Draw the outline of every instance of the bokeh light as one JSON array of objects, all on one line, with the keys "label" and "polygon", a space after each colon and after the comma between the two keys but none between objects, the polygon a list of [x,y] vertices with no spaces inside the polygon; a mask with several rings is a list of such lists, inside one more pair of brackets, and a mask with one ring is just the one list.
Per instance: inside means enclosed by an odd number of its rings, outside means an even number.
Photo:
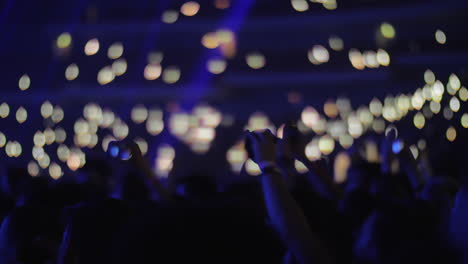
[{"label": "bokeh light", "polygon": [[164,11],[161,18],[164,23],[171,24],[176,22],[179,16],[179,12],[176,10],[167,10],[165,11]]},{"label": "bokeh light", "polygon": [[261,53],[257,52],[253,52],[246,55],[246,61],[249,67],[250,67],[253,69],[259,69],[264,67],[266,63],[266,59],[265,58]]},{"label": "bokeh light", "polygon": [[26,121],[28,117],[28,113],[26,109],[22,106],[18,108],[16,112],[16,118],[17,122],[21,124],[25,122]]},{"label": "bokeh light", "polygon": [[97,53],[98,53],[100,46],[99,40],[96,38],[94,38],[90,40],[85,44],[84,51],[87,56],[91,56],[96,54]]},{"label": "bokeh light", "polygon": [[394,38],[396,33],[394,28],[390,23],[386,22],[385,22],[380,25],[380,31],[381,35],[385,38],[390,39]]},{"label": "bokeh light", "polygon": [[455,141],[456,137],[457,137],[457,133],[456,129],[452,126],[448,128],[446,132],[446,136],[447,140],[451,142]]},{"label": "bokeh light", "polygon": [[447,40],[446,37],[445,33],[441,30],[437,30],[435,33],[435,37],[436,41],[440,44],[445,44]]},{"label": "bokeh light", "polygon": [[0,105],[0,117],[3,118],[9,117],[8,116],[10,112],[10,108],[8,104],[7,103],[3,103],[1,104]]},{"label": "bokeh light", "polygon": [[110,46],[108,50],[107,55],[109,59],[116,59],[120,58],[123,54],[124,50],[124,47],[122,43],[120,42],[116,42]]},{"label": "bokeh light", "polygon": [[29,89],[31,82],[29,75],[25,74],[21,76],[18,82],[19,89],[23,91]]},{"label": "bokeh light", "polygon": [[68,66],[65,71],[65,78],[69,81],[75,80],[78,77],[79,73],[79,66],[78,68],[77,64],[73,63]]},{"label": "bokeh light", "polygon": [[65,33],[60,34],[57,39],[56,42],[57,47],[61,49],[69,47],[71,45],[72,39],[71,35],[67,32],[63,32]]},{"label": "bokeh light", "polygon": [[179,68],[175,66],[168,66],[168,67],[164,69],[162,74],[162,78],[165,83],[172,84],[176,83],[180,79],[181,73]]},{"label": "bokeh light", "polygon": [[105,85],[113,81],[115,77],[115,75],[113,71],[111,66],[105,66],[105,67],[101,69],[98,73],[97,80],[100,85]]},{"label": "bokeh light", "polygon": [[181,6],[180,11],[183,15],[188,16],[193,16],[197,14],[200,8],[200,4],[194,1],[190,1],[185,3]]}]

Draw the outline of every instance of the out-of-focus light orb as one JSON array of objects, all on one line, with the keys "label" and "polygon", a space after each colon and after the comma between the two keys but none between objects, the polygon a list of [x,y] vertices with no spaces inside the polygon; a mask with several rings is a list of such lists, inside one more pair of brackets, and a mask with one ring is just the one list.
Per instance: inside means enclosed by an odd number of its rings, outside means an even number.
[{"label": "out-of-focus light orb", "polygon": [[419,155],[419,151],[417,146],[416,145],[412,145],[409,147],[411,154],[412,154],[414,159],[416,160],[417,159]]},{"label": "out-of-focus light orb", "polygon": [[142,138],[137,138],[134,140],[135,142],[138,146],[142,154],[145,155],[147,153],[148,149],[148,143]]},{"label": "out-of-focus light orb", "polygon": [[437,102],[433,101],[431,101],[430,106],[430,111],[431,109],[432,113],[437,114],[440,112],[441,108],[441,104]]},{"label": "out-of-focus light orb", "polygon": [[165,83],[172,84],[176,83],[180,79],[181,73],[179,68],[175,66],[169,66],[163,70],[162,77],[162,78]]},{"label": "out-of-focus light orb", "polygon": [[445,44],[447,40],[446,37],[445,33],[441,30],[437,30],[435,33],[435,37],[436,41],[440,44]]},{"label": "out-of-focus light orb", "polygon": [[211,145],[208,143],[198,142],[194,142],[190,144],[190,147],[193,152],[197,154],[204,154],[208,152],[210,148]]},{"label": "out-of-focus light orb", "polygon": [[378,63],[383,66],[388,66],[390,63],[390,55],[383,49],[378,49],[376,58]]},{"label": "out-of-focus light orb", "polygon": [[45,135],[41,131],[38,131],[34,134],[33,138],[33,142],[35,146],[39,147],[43,147],[45,145],[46,141]]},{"label": "out-of-focus light orb", "polygon": [[334,182],[338,184],[344,183],[347,179],[348,174],[348,170],[351,164],[351,159],[347,153],[345,152],[339,152],[335,158],[334,165]]},{"label": "out-of-focus light orb", "polygon": [[365,68],[364,59],[363,55],[362,54],[359,50],[355,49],[350,49],[348,55],[348,57],[353,67],[359,70],[363,70]]},{"label": "out-of-focus light orb", "polygon": [[7,139],[4,133],[0,132],[0,148],[5,146]]},{"label": "out-of-focus light orb", "polygon": [[189,122],[190,116],[185,113],[175,113],[173,114],[172,114],[169,120],[169,129],[171,133],[178,137],[182,136],[187,133],[187,132],[189,128]]},{"label": "out-of-focus light orb", "polygon": [[266,115],[262,112],[254,112],[249,118],[246,128],[247,129],[251,131],[264,130],[269,129],[274,135],[276,132],[276,130],[274,126],[270,121],[267,115]]},{"label": "out-of-focus light orb", "polygon": [[219,42],[219,43],[224,44],[229,43],[235,40],[234,32],[232,30],[228,29],[220,29],[216,31],[216,36]]},{"label": "out-of-focus light orb", "polygon": [[39,166],[43,169],[47,169],[45,168],[49,167],[50,163],[50,158],[48,154],[46,153],[44,153],[44,154],[38,161]]},{"label": "out-of-focus light orb", "polygon": [[116,42],[110,46],[108,50],[107,55],[109,59],[116,59],[120,58],[123,54],[124,50],[124,47],[122,43],[120,42]]},{"label": "out-of-focus light orb", "polygon": [[164,11],[161,18],[164,23],[171,24],[176,22],[179,16],[179,12],[175,10],[167,10],[165,11]]},{"label": "out-of-focus light orb", "polygon": [[102,113],[102,118],[100,122],[99,121],[99,126],[103,128],[106,128],[112,125],[115,120],[115,116],[113,112],[109,109],[105,109]]},{"label": "out-of-focus light orb", "polygon": [[144,71],[144,75],[145,79],[150,80],[155,80],[160,77],[162,72],[162,68],[160,64],[149,64],[145,67]]},{"label": "out-of-focus light orb", "polygon": [[257,176],[261,175],[261,170],[259,166],[253,160],[249,159],[248,159],[244,165],[247,173],[248,174],[251,176]]},{"label": "out-of-focus light orb", "polygon": [[58,123],[62,121],[64,117],[64,113],[63,109],[59,106],[55,106],[54,108],[53,106],[53,111],[51,117],[51,118],[54,123]]},{"label": "out-of-focus light orb", "polygon": [[447,89],[448,94],[453,95],[455,95],[457,93],[457,89],[456,91],[452,86],[450,82],[448,82],[446,86],[446,91]]},{"label": "out-of-focus light orb", "polygon": [[456,129],[452,126],[448,128],[446,132],[446,136],[447,140],[451,142],[455,141],[456,137],[457,137],[457,133]]},{"label": "out-of-focus light orb", "polygon": [[330,48],[335,51],[339,51],[343,50],[344,46],[344,42],[343,41],[340,37],[336,36],[331,36],[328,41]]},{"label": "out-of-focus light orb", "polygon": [[83,109],[83,115],[87,120],[92,122],[94,123],[98,123],[102,121],[103,117],[103,113],[101,108],[98,104],[94,103],[87,103]]},{"label": "out-of-focus light orb", "polygon": [[28,173],[31,177],[35,177],[39,175],[40,169],[38,165],[35,161],[30,161],[27,166],[27,169]]},{"label": "out-of-focus light orb", "polygon": [[69,47],[71,45],[72,39],[71,35],[67,32],[63,32],[65,33],[60,34],[57,39],[56,42],[57,47],[61,49]]},{"label": "out-of-focus light orb", "polygon": [[302,121],[307,127],[312,128],[316,126],[320,119],[320,116],[318,112],[311,106],[306,106],[302,112],[301,117]]},{"label": "out-of-focus light orb", "polygon": [[96,38],[92,38],[94,39],[89,40],[85,45],[84,51],[87,56],[91,56],[96,54],[99,50],[100,46],[99,40]]},{"label": "out-of-focus light orb", "polygon": [[220,44],[216,33],[214,32],[208,32],[203,36],[201,41],[204,47],[208,48],[209,49],[213,49],[217,48]]},{"label": "out-of-focus light orb", "polygon": [[333,118],[337,117],[339,113],[338,114],[338,109],[334,101],[330,100],[329,100],[325,102],[324,107],[324,112],[328,117]]},{"label": "out-of-focus light orb", "polygon": [[76,153],[71,153],[68,159],[67,160],[67,166],[68,166],[70,170],[75,171],[79,168],[81,163],[80,159],[80,155]]},{"label": "out-of-focus light orb", "polygon": [[164,58],[164,54],[162,52],[158,51],[154,52],[150,52],[148,55],[148,63],[151,64],[161,64]]},{"label": "out-of-focus light orb", "polygon": [[449,106],[450,104],[450,109],[454,112],[458,112],[460,108],[460,102],[458,98],[457,97],[453,97],[450,99]]},{"label": "out-of-focus light orb", "polygon": [[319,149],[324,155],[328,155],[332,153],[335,147],[335,141],[330,136],[326,135],[325,135],[320,138],[318,143]]},{"label": "out-of-focus light orb", "polygon": [[445,107],[443,110],[443,115],[445,119],[450,120],[453,118],[454,113],[449,107]]},{"label": "out-of-focus light orb", "polygon": [[328,10],[335,10],[337,7],[337,1],[335,0],[323,0],[322,4],[324,8],[326,8]]},{"label": "out-of-focus light orb", "polygon": [[41,147],[34,146],[32,149],[32,155],[35,160],[39,160],[44,156],[45,152],[43,148]]},{"label": "out-of-focus light orb", "polygon": [[12,141],[9,146],[7,142],[6,150],[7,154],[7,155],[10,154],[9,156],[12,157],[16,158],[20,156],[21,156],[22,152],[22,148],[21,144],[17,141]]},{"label": "out-of-focus light orb", "polygon": [[346,149],[352,146],[352,145],[354,141],[353,137],[347,134],[346,134],[339,136],[339,142],[342,147]]},{"label": "out-of-focus light orb", "polygon": [[418,91],[416,91],[412,97],[411,100],[411,104],[414,109],[419,110],[423,107],[425,100],[422,94],[422,92]]},{"label": "out-of-focus light orb", "polygon": [[[461,88],[458,93],[459,93],[459,98],[463,101],[467,101],[468,99],[468,89],[465,87],[461,87]],[[0,117],[1,115],[1,104],[0,106]]]},{"label": "out-of-focus light orb", "polygon": [[[468,114],[466,113],[462,115],[461,120],[461,124],[464,128],[468,128]],[[1,139],[0,141],[0,147],[1,145]]]},{"label": "out-of-focus light orb", "polygon": [[372,128],[376,133],[380,134],[384,132],[385,130],[385,121],[382,119],[374,119],[373,123],[372,124]]},{"label": "out-of-focus light orb", "polygon": [[415,127],[419,129],[422,129],[424,127],[425,123],[425,118],[423,114],[419,112],[418,113],[417,112],[413,118],[413,122]]},{"label": "out-of-focus light orb", "polygon": [[121,58],[113,62],[112,67],[113,73],[114,71],[115,76],[120,76],[124,74],[127,70],[127,62],[125,59]]},{"label": "out-of-focus light orb", "polygon": [[393,39],[395,36],[395,30],[393,26],[389,23],[387,22],[385,22],[380,25],[380,32],[383,37],[389,39]]},{"label": "out-of-focus light orb", "polygon": [[180,11],[183,15],[188,16],[192,16],[196,15],[199,11],[200,7],[200,4],[194,1],[190,1],[185,3],[181,6]]},{"label": "out-of-focus light orb", "polygon": [[49,175],[50,175],[52,179],[56,180],[62,177],[63,173],[61,167],[57,163],[53,162],[49,167]]},{"label": "out-of-focus light orb", "polygon": [[27,90],[30,86],[31,82],[29,75],[25,74],[21,76],[18,82],[19,89],[22,91],[23,91]]},{"label": "out-of-focus light orb", "polygon": [[364,65],[367,67],[371,68],[375,68],[379,67],[379,63],[377,59],[377,54],[375,51],[369,50],[367,51],[365,51],[363,55],[364,57]]},{"label": "out-of-focus light orb", "polygon": [[65,71],[65,78],[69,81],[75,80],[79,75],[79,66],[78,68],[77,64],[73,63],[68,66]]},{"label": "out-of-focus light orb", "polygon": [[291,0],[291,4],[294,9],[295,10],[299,12],[303,12],[308,10],[309,9],[309,5],[307,1],[305,0]]},{"label": "out-of-focus light orb", "polygon": [[46,128],[43,133],[45,137],[45,143],[48,145],[50,145],[55,142],[55,134],[54,130],[53,130],[50,128]]},{"label": "out-of-focus light orb", "polygon": [[247,151],[245,150],[244,143],[242,142],[238,142],[230,148],[227,152],[226,157],[231,166],[231,170],[234,172],[239,173],[241,170],[243,165],[247,159],[248,157]]},{"label": "out-of-focus light orb", "polygon": [[165,144],[159,147],[157,151],[157,156],[155,160],[155,172],[158,177],[167,177],[170,171],[172,170],[173,166],[173,161],[175,157],[175,151],[173,147],[169,145]]},{"label": "out-of-focus light orb", "polygon": [[207,63],[207,67],[208,71],[214,74],[220,74],[224,72],[227,66],[227,64],[225,60],[221,59],[209,59]]},{"label": "out-of-focus light orb", "polygon": [[88,127],[89,127],[88,123],[83,119],[81,118],[77,120],[74,125],[74,130],[75,134],[79,134],[78,135],[87,133],[88,131]]},{"label": "out-of-focus light orb", "polygon": [[105,85],[113,81],[115,77],[115,75],[113,71],[111,66],[105,66],[105,67],[101,69],[98,73],[97,80],[100,85]]},{"label": "out-of-focus light orb", "polygon": [[9,115],[10,111],[10,108],[8,104],[4,102],[5,103],[0,104],[0,116],[1,118],[5,118]]},{"label": "out-of-focus light orb", "polygon": [[374,119],[374,117],[368,108],[364,106],[363,106],[359,108],[357,112],[359,120],[363,125],[367,126],[371,125]]},{"label": "out-of-focus light orb", "polygon": [[[146,122],[146,127],[147,131],[149,134],[154,136],[160,134],[164,128],[164,123],[162,119],[162,112],[157,110],[151,110],[149,114],[149,116]],[[155,111],[160,112],[160,116],[159,114],[155,114]]]},{"label": "out-of-focus light orb", "polygon": [[377,117],[381,116],[382,112],[382,104],[380,100],[376,98],[373,98],[370,103],[369,105],[369,109],[372,114]]},{"label": "out-of-focus light orb", "polygon": [[23,107],[19,107],[16,112],[16,118],[17,122],[21,124],[23,123],[27,120],[28,114],[25,108]]},{"label": "out-of-focus light orb", "polygon": [[230,0],[215,0],[214,3],[215,7],[219,9],[226,9],[230,7]]},{"label": "out-of-focus light orb", "polygon": [[70,155],[70,151],[68,147],[66,145],[62,145],[62,144],[58,146],[57,151],[57,155],[60,161],[65,162],[67,161]]},{"label": "out-of-focus light orb", "polygon": [[257,52],[252,52],[246,55],[246,61],[249,67],[250,67],[253,69],[259,69],[264,67],[266,63],[266,59],[265,58],[261,53]]},{"label": "out-of-focus light orb", "polygon": [[424,73],[424,79],[427,84],[433,84],[436,80],[435,74],[429,69],[427,69]]},{"label": "out-of-focus light orb", "polygon": [[364,129],[360,120],[358,116],[354,115],[350,115],[348,118],[347,122],[348,124],[348,132],[353,138],[357,138],[361,136],[362,135],[364,131],[363,131]]},{"label": "out-of-focus light orb", "polygon": [[209,143],[215,138],[216,132],[214,128],[210,127],[197,127],[192,129],[191,130],[191,137],[194,143]]},{"label": "out-of-focus light orb", "polygon": [[88,146],[91,142],[91,134],[87,133],[83,133],[85,134],[75,134],[74,140],[74,144],[79,147],[84,147]]},{"label": "out-of-focus light orb", "polygon": [[418,139],[417,145],[420,150],[424,150],[425,149],[427,144],[425,140],[424,139],[420,139],[419,141]]},{"label": "out-of-focus light orb", "polygon": [[306,156],[310,161],[314,161],[320,159],[321,157],[321,152],[318,145],[318,139],[314,139],[306,145],[305,152]]},{"label": "out-of-focus light orb", "polygon": [[129,132],[129,128],[125,122],[121,121],[113,125],[113,133],[116,138],[120,140],[121,140],[127,137]]},{"label": "out-of-focus light orb", "polygon": [[433,116],[433,113],[429,105],[428,107],[427,104],[422,110],[425,117],[429,119],[430,118]]},{"label": "out-of-focus light orb", "polygon": [[308,54],[308,58],[310,62],[316,65],[322,64],[328,62],[329,60],[329,53],[327,49],[324,46],[320,45],[316,45],[311,49],[309,50]]},{"label": "out-of-focus light orb", "polygon": [[140,124],[146,121],[146,120],[148,116],[148,112],[147,108],[143,105],[139,104],[134,107],[131,112],[131,117],[132,121],[136,123],[136,124]]},{"label": "out-of-focus light orb", "polygon": [[294,165],[294,166],[297,172],[300,173],[307,173],[309,170],[305,164],[300,161],[296,159],[295,158]]},{"label": "out-of-focus light orb", "polygon": [[460,89],[461,85],[460,78],[459,80],[458,76],[452,73],[449,77],[449,82],[452,88],[456,91],[458,91]]},{"label": "out-of-focus light orb", "polygon": [[42,117],[44,118],[48,118],[52,116],[54,108],[52,104],[48,101],[46,101],[41,105],[40,112]]}]

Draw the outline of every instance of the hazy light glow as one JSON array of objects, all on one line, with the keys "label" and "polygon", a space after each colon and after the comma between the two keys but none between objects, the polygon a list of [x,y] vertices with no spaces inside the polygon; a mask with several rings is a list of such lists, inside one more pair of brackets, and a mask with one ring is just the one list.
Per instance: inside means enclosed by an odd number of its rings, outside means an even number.
[{"label": "hazy light glow", "polygon": [[204,47],[208,48],[209,49],[213,49],[217,48],[220,44],[216,33],[214,32],[208,32],[203,36],[201,41]]},{"label": "hazy light glow", "polygon": [[7,139],[4,133],[0,132],[0,148],[5,146]]},{"label": "hazy light glow", "polygon": [[437,30],[435,33],[435,37],[436,41],[440,44],[445,44],[447,40],[445,33],[441,30]]},{"label": "hazy light glow", "polygon": [[339,51],[343,50],[344,46],[344,42],[343,41],[340,37],[336,36],[331,36],[328,41],[330,48],[335,51]]},{"label": "hazy light glow", "polygon": [[264,67],[266,63],[266,59],[265,58],[261,53],[257,52],[253,52],[246,55],[246,61],[249,67],[250,67],[253,69],[259,69]]},{"label": "hazy light glow", "polygon": [[453,97],[450,99],[449,106],[450,104],[450,109],[454,112],[458,112],[460,108],[460,102],[458,98],[457,97]]},{"label": "hazy light glow", "polygon": [[107,55],[109,59],[116,59],[120,58],[123,54],[124,50],[123,44],[120,42],[116,42],[110,46],[108,50]]},{"label": "hazy light glow", "polygon": [[28,113],[25,108],[21,106],[21,107],[18,108],[16,112],[16,118],[17,122],[21,124],[25,122],[27,120],[28,114]]},{"label": "hazy light glow", "polygon": [[[468,128],[468,114],[466,113],[462,115],[461,120],[461,124],[464,128]],[[0,142],[0,147],[1,145],[1,140]]]},{"label": "hazy light glow", "polygon": [[175,10],[167,10],[165,11],[164,11],[161,18],[164,23],[171,24],[176,22],[179,16],[179,12]]},{"label": "hazy light glow", "polygon": [[165,68],[162,74],[162,77],[163,81],[169,84],[173,84],[180,80],[180,76],[181,78],[181,73],[179,68],[175,66],[170,66],[166,68]]},{"label": "hazy light glow", "polygon": [[113,62],[112,67],[112,71],[114,72],[115,76],[120,76],[124,74],[127,70],[127,62],[125,59],[121,58]]},{"label": "hazy light glow", "polygon": [[180,12],[184,15],[187,16],[193,16],[197,14],[200,8],[200,6],[197,2],[193,1],[190,1],[185,3],[181,6]]},{"label": "hazy light glow", "polygon": [[225,60],[221,59],[209,59],[207,63],[207,67],[208,71],[214,74],[220,74],[224,72],[227,66],[227,64]]},{"label": "hazy light glow", "polygon": [[308,58],[310,62],[316,65],[322,64],[328,62],[329,60],[329,53],[327,49],[324,46],[320,45],[315,45],[308,53]]},{"label": "hazy light glow", "polygon": [[309,5],[307,1],[305,0],[291,0],[291,4],[294,10],[298,11],[299,12],[303,12],[308,10],[309,9]]},{"label": "hazy light glow", "polygon": [[69,47],[71,45],[72,39],[71,35],[67,32],[63,32],[65,33],[60,34],[57,39],[56,42],[57,47],[61,49]]},{"label": "hazy light glow", "polygon": [[425,123],[425,118],[423,114],[419,112],[417,113],[416,113],[413,119],[413,122],[416,128],[421,129],[424,127]]},{"label": "hazy light glow", "polygon": [[98,73],[97,80],[100,85],[105,85],[113,81],[115,77],[115,75],[113,71],[111,66],[105,66],[105,67],[101,69]]},{"label": "hazy light glow", "polygon": [[8,116],[10,112],[10,108],[8,104],[7,103],[3,103],[1,104],[0,105],[0,117],[3,118],[9,117]]},{"label": "hazy light glow", "polygon": [[139,104],[141,105],[137,105],[132,109],[131,114],[131,118],[136,124],[140,124],[146,121],[146,120],[148,116],[148,112],[147,108],[143,105]]},{"label": "hazy light glow", "polygon": [[25,74],[21,76],[18,83],[19,89],[23,91],[27,90],[30,86],[31,82],[29,75]]},{"label": "hazy light glow", "polygon": [[446,132],[446,136],[447,140],[451,142],[455,141],[456,137],[457,137],[457,133],[456,129],[452,126],[448,128]]},{"label": "hazy light glow", "polygon": [[389,23],[387,22],[385,22],[380,25],[380,32],[383,37],[389,39],[391,39],[395,37],[395,30],[393,26]]},{"label": "hazy light glow", "polygon": [[79,66],[78,68],[77,64],[73,63],[68,66],[65,71],[65,78],[69,81],[75,80],[78,77],[79,73]]},{"label": "hazy light glow", "polygon": [[91,56],[96,54],[99,50],[100,46],[99,40],[96,38],[94,38],[90,40],[85,44],[84,51],[87,56]]}]

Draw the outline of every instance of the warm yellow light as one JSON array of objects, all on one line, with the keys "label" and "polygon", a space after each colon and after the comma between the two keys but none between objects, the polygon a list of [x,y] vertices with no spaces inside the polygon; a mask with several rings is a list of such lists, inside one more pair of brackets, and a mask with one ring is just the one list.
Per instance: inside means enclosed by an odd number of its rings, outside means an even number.
[{"label": "warm yellow light", "polygon": [[53,112],[53,106],[49,101],[45,101],[41,106],[40,110],[42,118],[48,118],[52,116]]},{"label": "warm yellow light", "polygon": [[326,135],[325,135],[320,138],[318,143],[319,149],[324,155],[328,155],[332,153],[335,147],[335,141],[330,136]]},{"label": "warm yellow light", "polygon": [[87,56],[91,56],[96,54],[99,50],[100,46],[99,40],[96,38],[94,38],[90,40],[85,44],[84,51]]},{"label": "warm yellow light", "polygon": [[437,30],[435,33],[435,37],[436,41],[440,44],[445,44],[447,39],[446,38],[446,37],[445,33],[441,30]]},{"label": "warm yellow light", "polygon": [[121,58],[113,62],[112,67],[112,71],[114,72],[115,76],[120,76],[124,74],[127,70],[127,63],[125,59]]},{"label": "warm yellow light", "polygon": [[226,70],[227,64],[225,60],[221,59],[210,59],[207,63],[207,67],[208,71],[214,74],[220,74]]},{"label": "warm yellow light", "polygon": [[321,152],[318,145],[318,140],[316,139],[314,139],[306,145],[305,152],[307,158],[311,161],[317,160],[321,158]]},{"label": "warm yellow light", "polygon": [[16,112],[16,118],[17,122],[21,124],[25,122],[27,120],[28,114],[25,108],[23,107],[19,107],[17,111]]},{"label": "warm yellow light", "polygon": [[308,2],[305,0],[291,0],[291,4],[294,9],[295,10],[299,12],[303,12],[308,10],[309,8]]},{"label": "warm yellow light", "polygon": [[454,97],[451,98],[449,103],[450,107],[450,109],[454,112],[458,112],[460,108],[460,102],[458,98],[454,96]]},{"label": "warm yellow light", "polygon": [[252,176],[257,176],[261,174],[261,171],[259,166],[253,160],[249,159],[248,159],[245,164],[245,168],[247,173]]},{"label": "warm yellow light", "polygon": [[340,37],[336,36],[331,36],[328,41],[329,45],[332,50],[339,51],[343,50],[344,46],[344,42],[343,41]]},{"label": "warm yellow light", "polygon": [[97,80],[100,85],[105,85],[113,81],[115,77],[115,75],[113,71],[111,66],[105,66],[105,67],[101,69],[98,73]]},{"label": "warm yellow light", "polygon": [[68,32],[65,32],[58,36],[56,43],[57,47],[63,49],[61,48],[66,48],[70,46],[72,41],[72,37],[71,36]]},{"label": "warm yellow light", "polygon": [[116,59],[120,58],[123,54],[124,50],[123,44],[120,42],[116,42],[110,46],[108,50],[107,55],[109,59]]},{"label": "warm yellow light", "polygon": [[175,66],[170,66],[166,68],[165,68],[162,74],[162,77],[163,81],[169,84],[177,83],[176,82],[180,80],[181,73],[179,68]]},{"label": "warm yellow light", "polygon": [[174,10],[168,10],[164,11],[161,18],[164,23],[171,24],[176,22],[179,16],[179,15],[178,11]]},{"label": "warm yellow light", "polygon": [[134,107],[131,112],[131,118],[136,124],[140,124],[146,121],[146,120],[148,116],[148,112],[147,108],[143,105],[139,104]]},{"label": "warm yellow light", "polygon": [[[463,101],[467,101],[468,99],[468,89],[465,87],[461,87],[461,88],[458,93],[459,93],[459,98]],[[1,104],[0,106],[0,117],[1,115]]]},{"label": "warm yellow light", "polygon": [[38,176],[40,171],[39,167],[35,161],[30,161],[27,166],[27,169],[30,176],[34,177]]},{"label": "warm yellow light", "polygon": [[424,79],[427,84],[433,84],[436,80],[435,74],[429,69],[427,69],[424,73]]},{"label": "warm yellow light", "polygon": [[384,49],[380,49],[377,51],[377,55],[376,58],[378,63],[383,66],[388,66],[390,63],[390,55]]},{"label": "warm yellow light", "polygon": [[371,68],[375,68],[379,67],[379,63],[377,59],[377,54],[375,51],[369,50],[370,51],[365,51],[363,55],[364,57],[364,65],[367,67]]},{"label": "warm yellow light", "polygon": [[265,58],[261,53],[257,52],[251,52],[253,53],[249,53],[246,57],[246,61],[249,67],[253,68],[254,69],[259,69],[264,67],[266,63],[266,59]]},{"label": "warm yellow light", "polygon": [[381,34],[384,38],[391,39],[395,37],[395,31],[394,27],[390,24],[386,22],[385,22],[381,24],[380,28],[380,32]]},{"label": "warm yellow light", "polygon": [[10,108],[8,104],[7,103],[4,103],[0,104],[0,117],[2,118],[6,118],[8,116],[10,112]]},{"label": "warm yellow light", "polygon": [[56,180],[60,178],[63,174],[61,167],[56,163],[55,162],[51,164],[49,168],[49,175],[50,175],[52,179]]},{"label": "warm yellow light", "polygon": [[461,85],[460,78],[459,80],[458,76],[452,73],[449,77],[449,82],[451,87],[456,91],[458,91],[460,89]]},{"label": "warm yellow light", "polygon": [[329,60],[329,53],[327,49],[324,46],[320,45],[315,45],[308,53],[308,58],[310,62],[316,65],[322,64],[328,62]]},{"label": "warm yellow light", "polygon": [[31,82],[30,77],[26,74],[25,74],[21,76],[18,83],[19,88],[23,91],[27,90],[30,86]]},{"label": "warm yellow light", "polygon": [[353,67],[359,70],[363,70],[365,68],[364,59],[363,55],[362,54],[359,50],[355,49],[351,49],[349,52],[348,56],[351,63]]},{"label": "warm yellow light", "polygon": [[188,1],[190,2],[187,2],[182,5],[180,10],[182,14],[183,14],[186,16],[193,16],[197,14],[200,8],[200,6],[197,2],[193,1]]},{"label": "warm yellow light", "polygon": [[382,104],[380,100],[376,98],[373,98],[370,103],[369,105],[369,109],[372,114],[377,117],[382,115]]},{"label": "warm yellow light", "polygon": [[216,33],[214,32],[208,32],[210,33],[206,33],[202,38],[202,42],[203,46],[210,49],[214,49],[218,47],[220,44]]},{"label": "warm yellow light", "polygon": [[157,64],[149,64],[145,67],[144,71],[144,75],[145,79],[150,80],[155,80],[161,76],[162,70],[161,65]]},{"label": "warm yellow light", "polygon": [[447,140],[450,140],[448,141],[452,142],[456,139],[457,133],[455,128],[453,127],[449,127],[446,132],[446,136]]},{"label": "warm yellow light", "polygon": [[77,64],[73,63],[68,66],[65,71],[65,78],[70,81],[74,80],[78,77],[79,73],[79,66],[78,68]]},{"label": "warm yellow light", "polygon": [[4,133],[0,132],[0,148],[5,146],[7,139]]},{"label": "warm yellow light", "polygon": [[[462,115],[461,120],[461,124],[464,128],[468,128],[468,114],[466,113]],[[0,145],[1,147],[1,143],[0,141]]]},{"label": "warm yellow light", "polygon": [[346,134],[339,136],[339,142],[342,147],[346,149],[352,146],[352,145],[354,141],[353,137],[347,134]]},{"label": "warm yellow light", "polygon": [[38,147],[43,147],[45,145],[46,141],[45,135],[40,131],[38,131],[34,134],[33,139],[34,145]]},{"label": "warm yellow light", "polygon": [[347,153],[345,152],[340,152],[336,157],[334,163],[334,181],[339,184],[343,183],[347,180],[348,170],[351,164],[351,160]]},{"label": "warm yellow light", "polygon": [[422,129],[424,127],[425,123],[425,118],[423,114],[419,112],[416,114],[415,115],[413,119],[413,122],[416,128],[417,127],[418,129]]}]

